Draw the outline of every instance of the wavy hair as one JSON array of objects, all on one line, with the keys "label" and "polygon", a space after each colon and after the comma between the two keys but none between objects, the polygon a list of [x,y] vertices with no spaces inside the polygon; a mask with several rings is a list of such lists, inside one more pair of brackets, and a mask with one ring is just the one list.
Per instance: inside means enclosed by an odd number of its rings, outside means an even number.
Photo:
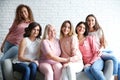
[{"label": "wavy hair", "polygon": [[24,37],[30,37],[31,33],[32,30],[37,26],[39,26],[39,30],[40,28],[38,36],[35,38],[40,38],[40,37],[42,34],[42,29],[39,23],[35,22],[31,22],[33,23],[30,23],[28,27],[26,28],[25,29]]},{"label": "wavy hair", "polygon": [[28,12],[28,15],[30,22],[33,22],[34,20],[32,11],[30,7],[26,5],[22,4],[20,4],[16,9],[15,17],[14,22],[14,23],[18,24],[24,20],[22,16],[21,15],[21,11],[24,6],[27,10]]}]

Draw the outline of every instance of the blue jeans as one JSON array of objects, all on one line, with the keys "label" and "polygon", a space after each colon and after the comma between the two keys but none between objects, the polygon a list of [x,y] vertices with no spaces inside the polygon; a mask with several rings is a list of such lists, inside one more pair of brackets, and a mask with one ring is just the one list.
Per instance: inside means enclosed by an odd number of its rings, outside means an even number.
[{"label": "blue jeans", "polygon": [[91,66],[84,68],[85,75],[86,74],[89,78],[91,80],[106,80],[104,75],[102,71],[104,65],[104,61],[102,59],[98,59],[98,60],[94,62]]},{"label": "blue jeans", "polygon": [[116,57],[111,53],[113,52],[109,53],[107,52],[109,51],[104,51],[102,55],[103,56],[101,56],[104,61],[108,60],[112,60],[113,62],[113,75],[117,75],[118,73],[118,61]]},{"label": "blue jeans", "polygon": [[118,68],[118,80],[120,80],[120,63],[119,61]]},{"label": "blue jeans", "polygon": [[3,53],[5,54],[1,57],[0,61],[4,61],[6,59],[10,58],[14,58],[18,53],[18,46],[15,45],[10,43],[11,42],[6,41],[5,43]]},{"label": "blue jeans", "polygon": [[33,62],[32,61],[29,65],[24,63],[17,63],[13,64],[13,69],[14,71],[18,71],[18,72],[22,73],[22,79],[20,80],[35,80],[37,69],[37,64]]},{"label": "blue jeans", "polygon": [[18,53],[18,46],[15,45],[10,43],[11,42],[6,41],[4,45],[4,50],[3,51],[4,55],[1,57],[0,62],[1,69],[3,78],[4,78],[4,75],[2,69],[3,71],[3,69],[2,65],[4,60],[10,58],[14,58]]}]

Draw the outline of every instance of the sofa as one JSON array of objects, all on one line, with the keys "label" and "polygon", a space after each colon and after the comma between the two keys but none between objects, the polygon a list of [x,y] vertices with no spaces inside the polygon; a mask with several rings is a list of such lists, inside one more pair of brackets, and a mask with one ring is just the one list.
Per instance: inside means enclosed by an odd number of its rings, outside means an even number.
[{"label": "sofa", "polygon": [[[22,75],[18,72],[13,72],[11,59],[6,59],[3,64],[3,72],[6,80],[20,80],[21,76]],[[103,72],[106,78],[106,80],[111,80],[113,71],[113,64],[112,60],[107,60],[106,62],[105,60],[105,64],[104,67]],[[85,73],[82,71],[78,73],[76,73],[77,79],[78,80],[89,80]],[[44,74],[40,73],[42,72],[37,71],[37,73],[36,80],[44,80]]]}]

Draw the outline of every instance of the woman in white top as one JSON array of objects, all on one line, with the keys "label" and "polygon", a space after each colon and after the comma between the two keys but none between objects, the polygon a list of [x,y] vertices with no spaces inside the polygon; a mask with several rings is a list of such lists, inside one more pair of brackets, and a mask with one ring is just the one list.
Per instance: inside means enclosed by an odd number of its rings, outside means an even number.
[{"label": "woman in white top", "polygon": [[18,56],[17,58],[13,60],[13,69],[14,71],[18,71],[18,72],[22,73],[22,79],[20,80],[35,80],[36,73],[38,64],[37,57],[39,53],[39,47],[40,43],[39,45],[40,42],[39,37],[40,39],[42,29],[41,28],[41,27],[38,23],[34,22],[32,22],[32,24],[31,22],[27,28],[25,28],[25,32],[24,37],[20,43],[19,49]]}]

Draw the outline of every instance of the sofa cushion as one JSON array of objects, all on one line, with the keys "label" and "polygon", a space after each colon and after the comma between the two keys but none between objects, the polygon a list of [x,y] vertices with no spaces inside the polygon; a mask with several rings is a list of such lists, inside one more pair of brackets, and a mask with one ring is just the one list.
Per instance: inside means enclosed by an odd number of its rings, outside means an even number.
[{"label": "sofa cushion", "polygon": [[[21,76],[19,75],[22,75],[18,72],[14,72],[13,74],[12,63],[10,59],[6,59],[3,64],[3,68],[5,68],[3,70],[5,77],[6,80],[11,80],[15,80],[16,77],[18,79],[16,80],[20,80]],[[113,64],[112,60],[107,60],[106,62],[105,60],[105,65],[103,71],[106,78],[106,80],[111,80],[113,72]],[[86,76],[84,72],[80,72],[76,74],[77,78],[77,80],[89,80],[87,76]],[[36,80],[44,80],[44,75],[42,73],[38,71],[37,73]],[[14,78],[14,79],[13,79],[13,78]]]}]

